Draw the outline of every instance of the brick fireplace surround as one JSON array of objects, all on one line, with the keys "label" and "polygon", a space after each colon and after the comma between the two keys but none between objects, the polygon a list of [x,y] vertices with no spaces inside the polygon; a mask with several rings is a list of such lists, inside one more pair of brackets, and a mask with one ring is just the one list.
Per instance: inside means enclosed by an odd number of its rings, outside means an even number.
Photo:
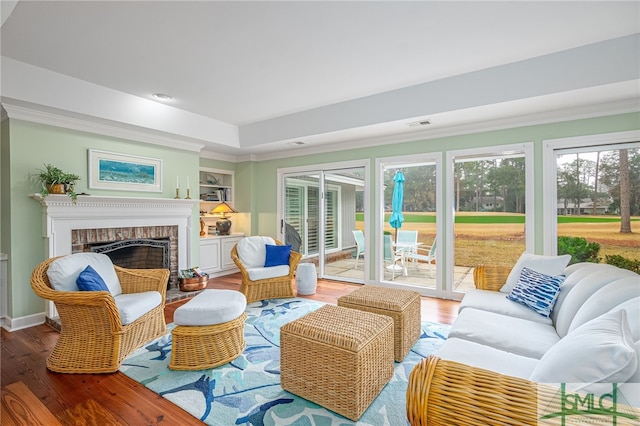
[{"label": "brick fireplace surround", "polygon": [[[194,265],[190,248],[193,235],[193,207],[199,200],[121,197],[79,196],[75,205],[67,195],[50,195],[43,199],[38,193],[31,196],[40,203],[43,209],[43,236],[46,256],[50,258],[83,250],[77,247],[87,241],[79,241],[88,238],[94,240],[88,242],[110,242],[133,238],[161,238],[168,237],[170,241],[170,267],[171,271],[170,290],[175,291],[177,271]],[[45,313],[47,318],[54,318],[58,316],[53,303],[47,302]],[[196,223],[199,232],[199,219]]]}]

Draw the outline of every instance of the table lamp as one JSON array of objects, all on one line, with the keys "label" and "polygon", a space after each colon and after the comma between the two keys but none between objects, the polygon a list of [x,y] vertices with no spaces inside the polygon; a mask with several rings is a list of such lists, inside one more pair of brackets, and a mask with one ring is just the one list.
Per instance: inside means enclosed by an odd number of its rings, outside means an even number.
[{"label": "table lamp", "polygon": [[210,214],[219,214],[221,215],[220,219],[216,223],[216,227],[219,235],[229,235],[232,222],[227,218],[226,213],[236,213],[237,211],[235,210],[225,202],[222,202],[212,210]]}]

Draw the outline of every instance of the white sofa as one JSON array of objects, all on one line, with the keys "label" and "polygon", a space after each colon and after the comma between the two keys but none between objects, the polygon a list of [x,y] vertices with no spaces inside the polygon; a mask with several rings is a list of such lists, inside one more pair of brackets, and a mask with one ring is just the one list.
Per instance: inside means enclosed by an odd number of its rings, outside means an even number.
[{"label": "white sofa", "polygon": [[[434,401],[433,393],[443,392],[434,383],[441,379],[446,385],[441,388],[454,388],[457,384],[466,389],[476,385],[455,383],[462,380],[445,371],[445,364],[451,362],[462,376],[471,376],[482,370],[488,370],[487,383],[516,379],[511,385],[496,385],[494,396],[504,394],[509,387],[534,385],[543,383],[556,384],[565,383],[571,391],[600,395],[614,383],[619,385],[620,402],[640,408],[640,275],[607,264],[580,263],[566,267],[562,273],[566,276],[549,317],[544,317],[527,306],[510,300],[506,297],[507,291],[473,290],[465,295],[459,307],[459,313],[444,344],[434,355],[434,359],[417,366],[410,380],[407,403],[408,413],[416,409],[416,417],[426,415],[427,410],[415,401]],[[477,410],[477,418],[490,423],[498,418],[490,405]],[[435,371],[439,360],[443,360],[442,370]],[[463,409],[474,411],[472,404]],[[435,415],[436,409],[432,407],[430,415]]]}]

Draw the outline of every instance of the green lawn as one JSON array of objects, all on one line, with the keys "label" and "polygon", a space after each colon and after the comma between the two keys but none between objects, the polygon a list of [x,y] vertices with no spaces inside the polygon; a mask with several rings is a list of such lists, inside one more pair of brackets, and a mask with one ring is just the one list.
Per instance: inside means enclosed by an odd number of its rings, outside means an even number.
[{"label": "green lawn", "polygon": [[[525,215],[488,215],[470,215],[456,216],[455,223],[499,224],[509,223],[516,224],[525,222]],[[594,217],[586,216],[558,216],[558,223],[601,223],[620,222],[620,217],[604,217],[600,216]],[[436,216],[431,214],[418,214],[404,213],[405,222],[410,223],[436,223]],[[356,221],[364,221],[364,213],[356,213]],[[391,213],[385,213],[385,222],[387,222]],[[639,222],[640,218],[635,217],[630,220],[635,222]]]}]

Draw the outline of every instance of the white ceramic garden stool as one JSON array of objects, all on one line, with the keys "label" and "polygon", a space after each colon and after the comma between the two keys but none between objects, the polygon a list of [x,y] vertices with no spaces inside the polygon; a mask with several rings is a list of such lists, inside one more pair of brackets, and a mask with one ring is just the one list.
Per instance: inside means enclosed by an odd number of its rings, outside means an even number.
[{"label": "white ceramic garden stool", "polygon": [[241,354],[245,347],[244,330],[246,302],[245,296],[238,291],[206,289],[185,304],[177,308],[174,314],[174,322],[176,326],[172,331],[172,352],[169,368],[175,370],[199,370],[212,368],[230,362]]},{"label": "white ceramic garden stool", "polygon": [[317,277],[316,268],[313,263],[300,263],[297,268],[296,273],[296,283],[298,294],[303,295],[311,295],[316,293],[317,283]]}]

